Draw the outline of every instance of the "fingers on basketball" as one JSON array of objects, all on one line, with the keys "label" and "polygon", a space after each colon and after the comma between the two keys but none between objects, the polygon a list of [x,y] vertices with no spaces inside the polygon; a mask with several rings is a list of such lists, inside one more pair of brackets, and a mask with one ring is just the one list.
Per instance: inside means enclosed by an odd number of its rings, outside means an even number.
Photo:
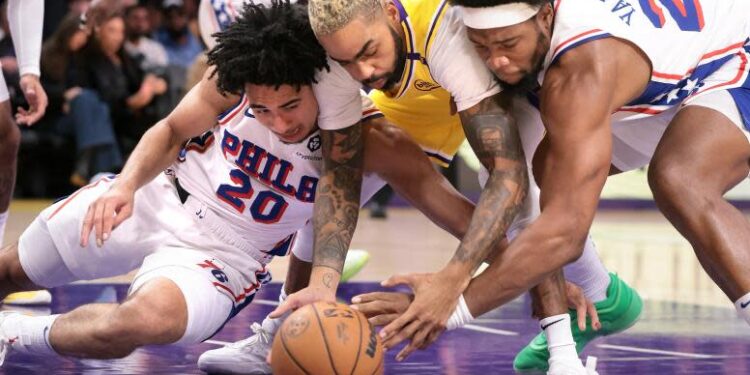
[{"label": "fingers on basketball", "polygon": [[322,375],[335,374],[370,375],[383,373],[383,347],[377,335],[365,317],[360,313],[343,304],[328,302],[318,302],[300,308],[286,319],[273,343],[271,365],[274,373],[291,375],[300,374]]}]

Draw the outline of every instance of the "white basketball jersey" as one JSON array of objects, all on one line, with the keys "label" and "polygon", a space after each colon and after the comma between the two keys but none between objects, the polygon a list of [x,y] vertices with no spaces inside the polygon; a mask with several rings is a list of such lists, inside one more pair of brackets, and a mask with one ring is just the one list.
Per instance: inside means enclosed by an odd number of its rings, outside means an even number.
[{"label": "white basketball jersey", "polygon": [[653,69],[650,82],[641,96],[618,111],[612,119],[626,120],[660,113],[704,93],[719,89],[750,88],[749,70],[750,50],[750,1],[744,0],[556,0],[554,27],[550,49],[545,60],[545,70],[570,49],[589,41],[612,36],[629,41],[641,49],[651,61]]},{"label": "white basketball jersey", "polygon": [[[174,174],[182,187],[223,219],[231,229],[249,241],[250,246],[271,255],[286,255],[290,247],[292,236],[297,230],[303,227],[312,216],[316,188],[322,165],[321,136],[317,130],[298,144],[288,144],[281,142],[278,137],[256,120],[249,105],[247,97],[243,95],[238,104],[220,117],[217,125],[203,136],[192,139],[185,147],[178,162],[173,165]],[[363,119],[381,115],[374,107],[367,97],[363,95],[364,109]]]}]

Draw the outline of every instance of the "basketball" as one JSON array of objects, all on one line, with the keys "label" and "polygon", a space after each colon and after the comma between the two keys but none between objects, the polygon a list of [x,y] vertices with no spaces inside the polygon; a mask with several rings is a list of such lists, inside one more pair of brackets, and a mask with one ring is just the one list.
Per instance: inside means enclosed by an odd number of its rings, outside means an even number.
[{"label": "basketball", "polygon": [[323,375],[336,374],[369,375],[383,373],[383,349],[379,337],[363,315],[344,304],[328,302],[318,302],[303,307],[291,314],[282,325],[273,343],[271,364],[274,374],[292,375],[297,374]]}]

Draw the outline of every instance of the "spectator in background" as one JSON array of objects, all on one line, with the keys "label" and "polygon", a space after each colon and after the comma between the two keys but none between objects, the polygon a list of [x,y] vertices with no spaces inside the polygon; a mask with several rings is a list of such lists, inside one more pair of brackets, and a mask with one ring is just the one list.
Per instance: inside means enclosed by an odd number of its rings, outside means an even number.
[{"label": "spectator in background", "polygon": [[179,66],[185,70],[192,64],[196,57],[203,51],[203,47],[196,37],[189,29],[188,25],[189,19],[184,9],[182,0],[164,0],[164,23],[161,29],[156,33],[156,38],[166,49],[170,65]]},{"label": "spectator in background", "polygon": [[144,73],[137,64],[124,50],[125,30],[123,14],[116,1],[102,0],[92,7],[87,16],[87,26],[92,32],[86,47],[75,57],[75,68],[68,83],[69,87],[77,86],[94,90],[108,106],[118,140],[125,153],[129,152],[147,129],[157,120],[156,114],[148,107],[154,103],[157,96],[166,92],[167,84],[165,80],[151,73]]},{"label": "spectator in background", "polygon": [[41,62],[42,82],[49,95],[50,103],[46,120],[53,123],[52,132],[64,136],[72,136],[75,140],[77,155],[76,163],[70,178],[71,185],[82,186],[88,183],[90,177],[99,172],[109,172],[119,169],[124,162],[118,146],[107,103],[101,100],[96,91],[69,84],[68,77],[71,73],[72,56],[83,48],[87,43],[88,35],[80,27],[80,14],[71,13],[62,20],[55,33],[43,45]]},{"label": "spectator in background", "polygon": [[152,32],[150,16],[146,6],[136,4],[125,9],[125,18],[127,39],[124,46],[129,55],[140,62],[140,66],[143,71],[158,74],[163,74],[167,66],[168,62],[167,54],[163,46],[159,43],[150,38]]}]

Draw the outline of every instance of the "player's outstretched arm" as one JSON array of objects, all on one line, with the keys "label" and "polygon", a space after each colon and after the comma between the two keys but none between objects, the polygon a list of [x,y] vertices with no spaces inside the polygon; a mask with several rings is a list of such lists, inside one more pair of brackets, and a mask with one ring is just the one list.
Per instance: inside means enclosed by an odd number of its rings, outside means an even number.
[{"label": "player's outstretched arm", "polygon": [[323,157],[323,169],[318,183],[313,215],[315,234],[313,258],[313,266],[308,287],[289,296],[285,302],[269,315],[273,317],[279,317],[288,311],[316,301],[334,301],[345,259],[358,219],[364,155],[361,123],[337,130],[321,130]]},{"label": "player's outstretched arm", "polygon": [[469,283],[474,272],[501,240],[510,224],[521,208],[528,189],[527,168],[517,128],[505,105],[501,93],[483,100],[474,106],[460,113],[466,136],[480,160],[490,172],[490,176],[472,216],[468,230],[454,256],[444,269],[436,273],[392,277],[384,282],[384,286],[393,286],[397,284],[405,284],[411,287],[415,294],[415,299],[407,312],[380,331],[386,347],[391,347],[410,337],[412,342],[397,355],[398,360],[404,359],[413,351],[434,341],[444,329],[448,318],[456,306],[460,296]]},{"label": "player's outstretched arm", "polygon": [[214,79],[209,78],[210,73],[207,73],[202,81],[190,90],[171,113],[148,130],[140,140],[111,189],[91,204],[83,223],[81,234],[81,246],[88,246],[89,236],[94,231],[97,245],[101,246],[114,228],[131,215],[135,191],[150,181],[175,161],[182,146],[188,139],[202,134],[214,126],[219,115],[234,104],[239,99],[235,96],[224,96],[219,93]]},{"label": "player's outstretched arm", "polygon": [[481,314],[506,303],[540,282],[543,278],[579,256],[596,211],[599,197],[610,168],[611,144],[610,114],[639,95],[648,83],[650,70],[649,63],[632,47],[615,39],[603,39],[582,45],[566,53],[557,64],[547,71],[541,93],[541,113],[547,132],[549,147],[545,154],[537,156],[542,158],[541,170],[535,172],[541,189],[541,215],[514,240],[503,255],[471,283],[464,295],[472,315]]}]

